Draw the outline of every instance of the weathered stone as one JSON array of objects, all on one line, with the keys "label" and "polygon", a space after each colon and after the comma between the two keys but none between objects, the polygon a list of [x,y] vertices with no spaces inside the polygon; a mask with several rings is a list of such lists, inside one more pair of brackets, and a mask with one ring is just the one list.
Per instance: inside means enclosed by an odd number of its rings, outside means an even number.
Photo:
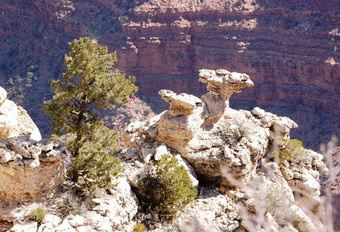
[{"label": "weathered stone", "polygon": [[3,88],[0,86],[0,107],[2,105],[7,98],[7,91]]},{"label": "weathered stone", "polygon": [[[62,183],[65,178],[66,167],[64,164],[64,160],[69,158],[66,152],[65,148],[58,151],[52,150],[54,151],[48,153],[44,152],[41,155],[42,148],[40,147],[41,143],[35,143],[30,140],[26,140],[22,137],[16,138],[0,139],[0,144],[6,144],[7,150],[3,148],[0,149],[0,155],[2,162],[0,162],[0,182],[2,183],[0,186],[0,200],[7,203],[28,201],[46,195]],[[39,157],[49,157],[40,160]]]},{"label": "weathered stone", "polygon": [[150,160],[154,154],[154,149],[150,148],[142,148],[141,151],[140,156],[143,162],[148,163],[149,163]]},{"label": "weathered stone", "polygon": [[[200,80],[207,84],[208,93],[201,97],[202,104],[194,104],[200,101],[195,97],[184,94],[177,95],[171,91],[161,90],[162,98],[170,104],[169,109],[151,121],[136,123],[126,133],[128,144],[138,140],[138,144],[145,152],[149,149],[156,149],[155,160],[159,160],[163,154],[170,150],[172,154],[178,153],[193,167],[195,172],[205,179],[220,185],[220,191],[227,193],[233,203],[238,202],[239,209],[235,212],[235,206],[230,211],[223,209],[219,220],[213,208],[204,212],[204,216],[197,217],[199,213],[195,212],[195,216],[189,220],[184,219],[178,226],[181,231],[193,230],[208,231],[231,231],[237,229],[240,220],[242,227],[250,231],[264,231],[268,228],[273,231],[314,231],[322,228],[323,210],[314,210],[321,208],[319,175],[327,169],[322,161],[322,156],[307,150],[304,155],[295,159],[277,162],[276,149],[283,149],[292,128],[296,128],[297,124],[288,118],[275,115],[256,107],[251,112],[243,110],[237,111],[228,107],[229,96],[234,92],[238,92],[244,87],[253,85],[246,74],[231,73],[225,70],[200,70]],[[151,123],[153,128],[153,137],[149,136],[147,132]],[[133,174],[135,180],[142,171]],[[201,203],[214,204],[205,199]],[[196,203],[205,196],[201,195]],[[144,137],[140,140],[137,135]],[[221,210],[218,205],[214,208]],[[185,215],[192,215],[186,211]]]},{"label": "weathered stone", "polygon": [[255,107],[251,112],[252,114],[259,117],[259,118],[263,118],[265,115],[265,111],[264,110],[259,108],[260,107]]},{"label": "weathered stone", "polygon": [[41,139],[41,135],[39,130],[35,124],[25,110],[21,107],[16,105],[14,102],[7,99],[7,92],[0,86],[0,138],[5,137],[13,137],[26,135],[30,135],[30,138],[37,141]]},{"label": "weathered stone", "polygon": [[188,205],[184,211],[181,215],[179,219],[176,219],[174,223],[179,227],[180,231],[233,231],[239,227],[238,217],[238,206],[230,199],[228,197],[217,192],[212,192],[210,197],[200,199]]},{"label": "weathered stone", "polygon": [[25,223],[19,224],[15,224],[10,230],[10,232],[36,232],[38,227],[38,223],[35,221],[30,221],[26,220]]},{"label": "weathered stone", "polygon": [[[250,79],[248,75],[234,72],[232,73],[226,70],[218,70],[218,75],[215,70],[201,69],[199,72],[199,80],[204,83],[207,83],[207,90],[210,92],[215,92],[222,96],[224,101],[228,100],[232,94],[232,93],[237,92],[241,92],[242,88],[246,87],[250,87],[254,86],[253,82]],[[221,74],[224,73],[224,75]]]},{"label": "weathered stone", "polygon": [[168,90],[164,90],[164,89],[159,91],[159,93],[164,101],[168,102],[170,106],[169,107],[168,113],[172,116],[174,117],[182,115],[187,115],[191,114],[194,110],[195,108],[203,106],[203,102],[198,98],[192,95],[187,95],[189,94],[182,93],[178,95],[173,92],[174,91]]},{"label": "weathered stone", "polygon": [[[126,223],[130,222],[137,212],[138,210],[138,201],[135,195],[132,191],[130,186],[125,178],[118,179],[118,184],[116,188],[109,191],[113,195],[109,195],[103,198],[94,198],[92,201],[94,206],[91,213],[85,215],[87,218],[92,219],[94,223],[98,224],[98,226],[102,224],[102,218],[107,218],[108,220],[107,222],[111,229],[115,227],[118,227]],[[92,218],[94,212],[98,214],[98,218]]]},{"label": "weathered stone", "polygon": [[154,158],[156,161],[160,160],[162,156],[169,153],[169,152],[168,148],[164,145],[160,145],[162,146],[158,146],[155,150],[155,153]]}]

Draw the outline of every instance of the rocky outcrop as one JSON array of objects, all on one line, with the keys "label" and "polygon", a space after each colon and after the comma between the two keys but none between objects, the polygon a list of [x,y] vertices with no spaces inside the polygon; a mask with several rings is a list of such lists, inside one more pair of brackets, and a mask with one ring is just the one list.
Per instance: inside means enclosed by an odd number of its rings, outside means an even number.
[{"label": "rocky outcrop", "polygon": [[[290,130],[297,127],[297,123],[286,117],[281,117],[257,107],[251,111],[241,110],[237,111],[229,107],[230,96],[253,84],[248,75],[221,70],[200,70],[200,81],[207,83],[207,93],[200,98],[186,94],[177,94],[169,90],[163,90],[159,92],[163,100],[169,103],[169,109],[145,121],[130,123],[122,137],[127,147],[118,154],[124,164],[124,175],[113,181],[117,187],[103,191],[98,190],[93,193],[92,197],[80,202],[66,183],[54,197],[44,195],[57,186],[64,175],[63,170],[70,162],[64,157],[67,152],[58,142],[50,140],[37,141],[9,138],[0,140],[1,162],[1,170],[0,181],[7,183],[0,191],[0,199],[7,201],[32,199],[39,189],[43,192],[44,200],[41,204],[48,210],[45,218],[39,225],[26,217],[37,204],[29,202],[18,208],[5,205],[0,209],[0,227],[8,231],[133,231],[135,223],[144,223],[149,231],[159,232],[164,231],[247,231],[251,232],[264,231],[276,231],[307,232],[327,231],[328,221],[320,195],[321,189],[319,179],[320,175],[327,175],[327,168],[322,160],[324,156],[298,146],[291,150]],[[165,223],[155,211],[146,212],[142,210],[134,191],[140,195],[140,182],[160,159],[166,154],[172,154],[189,174],[193,186],[198,189],[197,199],[186,206],[182,213],[170,223]],[[51,184],[41,181],[41,177],[53,180]],[[16,188],[12,180],[26,188]],[[50,189],[41,189],[48,185]],[[63,167],[60,160],[64,160]],[[39,170],[39,175],[34,170]]]},{"label": "rocky outcrop", "polygon": [[61,143],[53,140],[42,140],[38,142],[27,138],[28,137],[17,137],[13,138],[0,138],[0,182],[2,183],[0,186],[0,200],[4,203],[8,203],[23,202],[36,199],[47,196],[63,183],[65,179],[66,168],[68,167],[70,160],[70,155]]},{"label": "rocky outcrop", "polygon": [[39,130],[35,124],[25,110],[21,107],[16,105],[14,102],[7,99],[7,94],[6,90],[0,87],[0,138],[5,137],[13,137],[18,136],[29,135],[30,139],[37,140],[35,141],[41,140],[41,135]]},{"label": "rocky outcrop", "polygon": [[[295,231],[318,231],[325,228],[324,213],[320,193],[319,175],[327,171],[326,165],[322,162],[323,156],[310,150],[303,149],[301,154],[296,151],[292,152],[290,156],[283,159],[280,155],[288,145],[290,130],[298,125],[287,117],[280,117],[256,107],[251,112],[243,110],[238,111],[229,107],[228,101],[232,92],[238,92],[244,87],[253,85],[248,75],[234,73],[230,76],[239,78],[227,78],[230,73],[226,70],[200,70],[200,80],[207,83],[208,93],[199,98],[186,94],[176,94],[168,90],[161,90],[160,94],[165,101],[169,103],[169,109],[147,121],[131,123],[125,131],[123,138],[126,146],[130,148],[125,154],[133,166],[142,166],[146,159],[155,159],[161,153],[167,153],[178,154],[189,163],[198,175],[198,180],[220,187],[221,196],[215,196],[212,201],[224,201],[217,206],[208,210],[213,216],[205,217],[201,215],[190,216],[191,207],[204,208],[198,199],[195,206],[188,206],[187,216],[193,221],[203,221],[199,226],[198,230],[209,231],[230,231],[240,227],[248,231],[266,231],[269,227],[274,231],[284,230]],[[213,211],[219,209],[221,206],[228,216],[222,220]],[[177,224],[189,229],[191,223],[182,218],[184,224]],[[137,172],[130,181],[134,183],[138,176]]]}]

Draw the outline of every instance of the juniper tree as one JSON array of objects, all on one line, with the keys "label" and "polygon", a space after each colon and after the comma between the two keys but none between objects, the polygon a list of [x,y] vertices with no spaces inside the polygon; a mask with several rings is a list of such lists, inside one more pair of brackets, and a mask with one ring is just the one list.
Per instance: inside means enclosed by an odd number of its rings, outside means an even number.
[{"label": "juniper tree", "polygon": [[183,210],[185,206],[195,199],[197,194],[197,191],[193,184],[187,171],[179,162],[176,157],[175,157],[170,154],[165,154],[155,164],[154,169],[150,167],[148,169],[145,177],[139,181],[139,192],[137,193],[141,200],[144,207],[148,210],[155,210],[163,219],[170,221],[176,217],[179,211]]},{"label": "juniper tree", "polygon": [[71,169],[75,175],[76,180],[80,177],[100,187],[106,186],[110,181],[110,176],[115,174],[116,171],[106,169],[114,164],[118,165],[118,161],[107,154],[108,149],[115,150],[118,146],[118,133],[110,130],[104,126],[103,120],[99,117],[99,109],[107,110],[112,109],[118,104],[123,104],[128,98],[132,94],[136,92],[138,88],[134,85],[135,77],[131,76],[127,77],[118,70],[113,68],[116,58],[116,53],[108,53],[107,47],[99,45],[87,37],[73,40],[69,45],[70,53],[65,56],[65,63],[67,70],[62,76],[62,80],[52,80],[51,86],[54,93],[53,99],[48,101],[44,102],[43,107],[46,113],[52,116],[51,122],[53,133],[58,136],[67,134],[68,139],[67,144],[69,149],[75,158]]}]

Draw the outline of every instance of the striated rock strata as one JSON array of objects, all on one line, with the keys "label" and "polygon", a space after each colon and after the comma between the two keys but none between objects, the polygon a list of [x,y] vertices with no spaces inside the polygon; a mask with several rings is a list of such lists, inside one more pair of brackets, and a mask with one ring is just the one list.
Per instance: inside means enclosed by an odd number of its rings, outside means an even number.
[{"label": "striated rock strata", "polygon": [[[213,193],[209,197],[205,197],[188,206],[184,214],[173,225],[181,231],[186,231],[191,229],[203,231],[233,231],[238,228],[242,228],[248,231],[309,231],[319,231],[325,229],[325,215],[320,194],[319,175],[328,171],[322,160],[323,156],[310,150],[303,149],[303,154],[298,154],[295,150],[290,156],[283,160],[277,155],[288,146],[290,129],[298,127],[296,123],[286,117],[280,117],[256,107],[251,111],[231,109],[228,105],[229,98],[232,92],[240,92],[243,87],[253,86],[248,75],[236,73],[231,73],[226,70],[200,70],[200,80],[207,84],[208,93],[199,98],[185,94],[176,94],[168,90],[161,90],[160,94],[165,101],[169,103],[169,109],[147,121],[131,123],[125,131],[123,138],[126,146],[130,148],[125,152],[125,158],[130,160],[131,176],[130,182],[134,185],[139,174],[132,171],[159,157],[162,154],[170,152],[188,162],[187,167],[198,180],[219,187],[219,194]],[[218,206],[207,209],[214,201]],[[194,213],[192,207],[201,211]],[[222,214],[214,212],[222,210]]]},{"label": "striated rock strata", "polygon": [[27,138],[28,137],[16,137],[14,138],[4,138],[0,139],[0,200],[4,203],[23,202],[40,198],[48,195],[51,191],[55,190],[57,186],[61,185],[65,178],[66,169],[68,165],[66,161],[70,158],[69,154],[63,145],[56,141],[50,140],[42,140],[38,142]]},{"label": "striated rock strata", "polygon": [[0,78],[1,85],[10,85],[9,79],[19,75],[24,78],[29,71],[38,79],[32,82],[32,87],[25,90],[25,100],[24,105],[45,136],[50,134],[48,118],[41,110],[40,103],[51,98],[50,79],[60,78],[65,69],[63,63],[64,55],[67,51],[67,43],[81,36],[89,36],[108,46],[110,51],[117,50],[117,67],[136,77],[140,89],[139,94],[160,111],[165,109],[166,105],[159,100],[157,93],[164,86],[173,91],[201,95],[205,90],[195,79],[199,69],[206,68],[216,69],[224,66],[229,70],[241,70],[251,75],[258,88],[246,90],[247,95],[234,96],[233,106],[249,109],[257,106],[281,115],[288,115],[299,123],[300,129],[292,132],[309,146],[317,149],[320,142],[328,142],[331,135],[339,133],[340,128],[339,117],[340,113],[339,92],[340,60],[339,5],[339,0],[321,0],[288,1],[264,0],[218,0],[214,1],[172,0],[123,0],[119,1],[99,0],[95,1],[45,0],[1,0],[0,9]]}]

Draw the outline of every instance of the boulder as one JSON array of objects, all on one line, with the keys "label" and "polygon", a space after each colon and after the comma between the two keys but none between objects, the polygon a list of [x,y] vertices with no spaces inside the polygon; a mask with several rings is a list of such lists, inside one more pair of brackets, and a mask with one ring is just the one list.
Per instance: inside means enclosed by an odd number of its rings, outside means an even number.
[{"label": "boulder", "polygon": [[0,87],[0,138],[7,137],[13,137],[26,135],[30,135],[30,139],[36,140],[37,141],[42,139],[41,135],[39,130],[35,124],[26,111],[21,107],[16,105],[14,102],[7,99],[7,94],[6,90]]}]

